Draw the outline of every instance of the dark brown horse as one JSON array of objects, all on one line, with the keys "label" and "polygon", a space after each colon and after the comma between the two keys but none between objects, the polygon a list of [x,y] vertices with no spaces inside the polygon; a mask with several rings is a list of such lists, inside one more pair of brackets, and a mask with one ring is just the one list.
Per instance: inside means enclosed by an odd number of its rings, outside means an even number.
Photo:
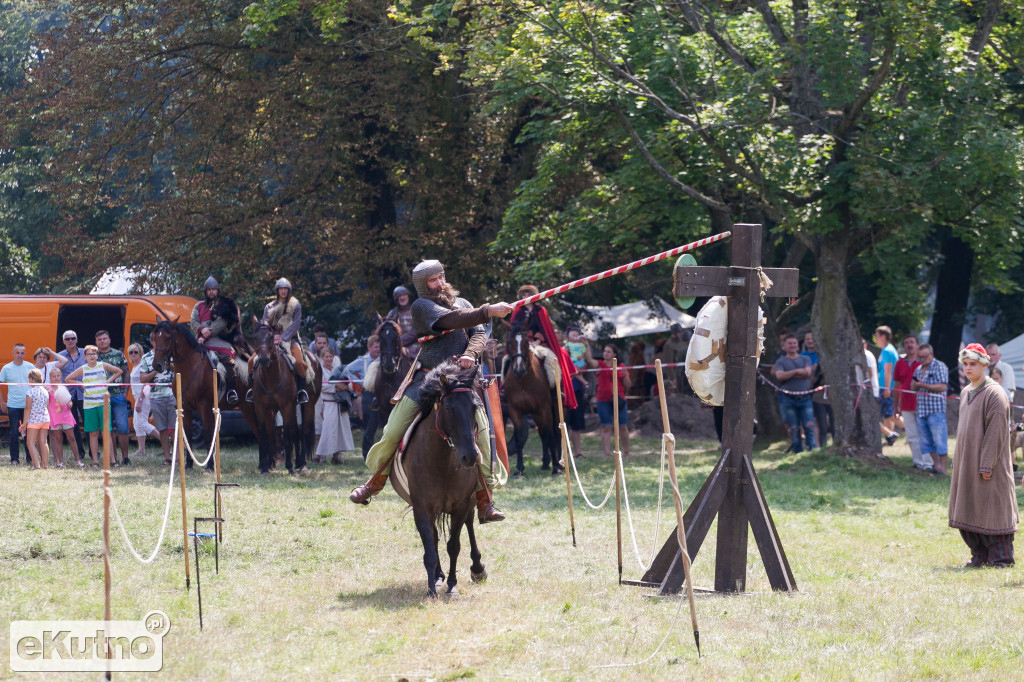
[{"label": "dark brown horse", "polygon": [[457,595],[456,565],[461,546],[461,531],[464,526],[470,541],[471,577],[474,582],[486,579],[486,572],[474,534],[475,490],[480,475],[475,430],[475,411],[482,403],[478,392],[477,367],[462,370],[456,362],[447,362],[430,371],[420,389],[419,408],[424,417],[391,473],[392,485],[412,507],[415,523],[424,548],[424,561],[429,595],[436,598],[437,588],[444,580],[439,554],[438,520],[448,520],[447,548],[449,563],[447,596]]},{"label": "dark brown horse", "polygon": [[[309,402],[300,405],[296,403],[297,385],[294,372],[282,355],[274,341],[274,330],[262,322],[257,326],[254,336],[257,356],[252,374],[251,383],[253,387],[253,405],[259,427],[259,458],[261,475],[267,475],[272,467],[275,454],[283,449],[285,453],[285,463],[289,473],[305,471],[307,458],[312,456],[315,432],[315,405],[322,387],[322,371],[319,362],[306,355],[306,362],[314,369],[314,379],[308,383]],[[280,413],[283,424],[283,443],[278,444],[278,432],[275,422],[275,413]],[[301,425],[297,417],[301,411]],[[295,455],[294,466],[292,454],[294,449]]]},{"label": "dark brown horse", "polygon": [[555,422],[552,411],[553,404],[549,382],[541,359],[533,353],[523,322],[516,322],[509,330],[506,337],[506,353],[508,364],[505,370],[504,383],[505,398],[514,427],[513,444],[517,458],[515,476],[522,475],[524,470],[523,450],[530,431],[525,418],[528,414],[537,426],[542,443],[542,470],[551,469],[553,475],[560,473],[561,445],[555,429]]},{"label": "dark brown horse", "polygon": [[[182,376],[182,400],[187,429],[191,422],[193,412],[199,413],[202,424],[202,442],[209,445],[215,421],[213,410],[214,402],[212,392],[213,374],[214,370],[206,352],[197,341],[188,324],[172,321],[162,320],[155,326],[153,338],[154,368],[162,372],[165,363],[170,363],[172,371]],[[258,432],[255,415],[251,405],[244,403],[238,407],[253,432]],[[224,382],[219,379],[218,407],[222,410],[234,409],[226,403]],[[241,381],[248,375],[244,361],[238,361],[235,368]],[[186,458],[186,467],[192,467],[192,458]],[[206,467],[213,469],[212,460]]]},{"label": "dark brown horse", "polygon": [[393,407],[391,401],[413,362],[406,354],[401,342],[401,328],[396,321],[389,319],[383,319],[375,332],[379,340],[380,350],[379,363],[379,370],[374,386],[369,387],[376,398],[379,408],[379,415],[380,423],[386,423]]}]

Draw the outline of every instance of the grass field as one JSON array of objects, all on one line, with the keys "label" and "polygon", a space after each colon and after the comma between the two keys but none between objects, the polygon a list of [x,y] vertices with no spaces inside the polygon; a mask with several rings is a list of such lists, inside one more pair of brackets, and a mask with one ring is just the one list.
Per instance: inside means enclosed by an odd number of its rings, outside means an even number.
[{"label": "grass field", "polygon": [[[614,503],[593,512],[575,494],[578,547],[572,547],[563,480],[538,471],[539,453],[527,465],[528,478],[513,482],[496,498],[509,520],[477,531],[490,579],[481,585],[469,583],[467,544],[459,574],[462,597],[451,602],[427,600],[421,546],[405,506],[389,488],[366,508],[348,503],[347,492],[367,475],[359,457],[315,468],[306,476],[255,476],[253,445],[226,447],[223,477],[243,487],[224,491],[228,523],[219,576],[214,574],[211,546],[202,553],[204,630],[199,630],[195,588],[185,591],[179,498],[174,494],[166,544],[154,564],[143,567],[132,558],[113,529],[113,618],[138,619],[151,609],[163,610],[171,619],[162,673],[116,674],[115,679],[230,680],[336,679],[1024,679],[1024,565],[1011,570],[966,570],[967,548],[945,521],[949,481],[912,473],[905,445],[887,449],[895,465],[887,468],[823,452],[784,455],[780,445],[755,454],[755,463],[800,591],[772,594],[752,540],[748,565],[748,593],[740,596],[697,595],[703,658],[697,659],[685,600],[652,598],[650,590],[617,586]],[[7,522],[0,536],[0,627],[7,634],[11,620],[98,619],[103,612],[101,475],[95,470],[30,471],[26,466],[0,468],[0,514]],[[141,553],[149,554],[159,532],[168,471],[152,456],[112,475],[116,498],[130,536]],[[667,490],[659,537],[654,538],[658,493],[658,440],[639,440],[625,466],[640,550],[646,562],[675,525]],[[718,458],[713,443],[679,443],[680,486],[688,503]],[[602,499],[613,470],[595,438],[586,438],[580,473],[594,501]],[[212,516],[212,476],[197,470],[187,476],[190,515]],[[714,527],[693,566],[697,586],[713,586]],[[641,576],[625,531],[625,578]],[[13,677],[8,656],[1,657],[0,678]]]}]

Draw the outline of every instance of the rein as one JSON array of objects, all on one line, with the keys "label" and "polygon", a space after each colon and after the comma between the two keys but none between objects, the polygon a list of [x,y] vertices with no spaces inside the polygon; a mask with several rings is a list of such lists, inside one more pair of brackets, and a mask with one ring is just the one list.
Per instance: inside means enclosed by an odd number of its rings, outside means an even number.
[{"label": "rein", "polygon": [[[264,393],[272,394],[276,395],[279,390],[283,388],[288,373],[286,367],[284,371],[279,371],[279,380],[273,391],[268,390],[262,379],[262,372],[263,366],[257,361],[253,370],[254,379]],[[256,347],[257,355],[262,352],[267,354],[268,358],[271,354],[266,340]],[[281,360],[275,344],[269,344],[274,347],[273,358],[280,369]]]}]

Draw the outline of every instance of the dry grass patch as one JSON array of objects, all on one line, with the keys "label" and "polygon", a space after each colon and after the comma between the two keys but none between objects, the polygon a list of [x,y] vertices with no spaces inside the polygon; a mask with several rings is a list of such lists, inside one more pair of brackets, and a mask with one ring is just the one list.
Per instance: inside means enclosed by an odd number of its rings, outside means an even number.
[{"label": "dry grass patch", "polygon": [[[449,603],[427,600],[421,545],[403,503],[389,490],[363,508],[348,503],[347,492],[367,476],[360,459],[316,467],[308,476],[256,476],[253,445],[226,447],[223,478],[243,485],[223,492],[229,524],[218,577],[208,542],[202,554],[205,631],[199,632],[195,594],[184,590],[180,504],[174,495],[166,545],[153,566],[139,566],[129,555],[114,530],[114,614],[117,619],[137,618],[154,608],[171,616],[163,673],[170,679],[695,679],[822,679],[1019,678],[1024,648],[1024,569],[966,571],[966,548],[946,523],[947,481],[911,474],[906,446],[894,448],[892,468],[826,453],[786,455],[778,445],[756,455],[755,463],[800,589],[792,595],[772,593],[751,540],[747,595],[697,597],[704,658],[697,662],[685,606],[677,599],[653,599],[648,590],[617,586],[614,501],[600,511],[587,510],[576,493],[578,547],[572,547],[563,480],[539,471],[536,448],[524,480],[512,482],[496,499],[510,519],[478,530],[488,582],[469,583],[467,542],[459,575],[462,597]],[[100,475],[94,470],[36,471],[0,468],[0,514],[9,521],[0,538],[0,629],[19,619],[93,619],[103,614]],[[148,551],[158,535],[168,472],[152,458],[113,475],[118,502],[130,535],[140,551]],[[655,538],[659,441],[637,440],[627,473],[641,553],[645,562],[674,526],[670,498],[664,498],[660,537]],[[681,488],[694,495],[718,457],[712,443],[679,444]],[[580,468],[591,499],[602,499],[612,471],[596,439],[586,438]],[[212,475],[188,473],[190,515],[212,516]],[[713,585],[714,527],[694,565],[696,584]],[[625,532],[625,578],[642,575]],[[598,667],[643,662],[671,630],[665,646],[649,661],[627,667]],[[0,677],[13,676],[5,656],[1,659]]]}]

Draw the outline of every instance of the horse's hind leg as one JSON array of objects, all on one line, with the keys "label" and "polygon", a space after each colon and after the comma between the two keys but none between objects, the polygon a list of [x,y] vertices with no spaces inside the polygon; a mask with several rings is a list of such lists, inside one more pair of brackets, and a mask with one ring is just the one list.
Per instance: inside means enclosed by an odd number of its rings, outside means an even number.
[{"label": "horse's hind leg", "polygon": [[517,411],[511,410],[511,417],[514,429],[513,432],[513,446],[516,452],[516,473],[522,476],[524,469],[523,450],[528,432],[523,415]]},{"label": "horse's hind leg", "polygon": [[439,555],[434,578],[435,586],[438,586],[444,583],[445,579],[445,575],[441,567],[439,551],[439,536],[437,528],[436,520],[433,525],[433,533],[435,552]]},{"label": "horse's hind leg", "polygon": [[477,544],[474,527],[474,521],[471,508],[465,525],[470,544],[470,557],[472,561],[470,569],[471,573],[471,580],[474,582],[484,582],[487,578],[487,573],[484,565],[481,561],[482,556]]},{"label": "horse's hind leg", "polygon": [[436,598],[436,574],[438,570],[439,558],[437,548],[437,537],[433,522],[423,510],[414,507],[413,512],[415,524],[419,533],[424,549],[423,563],[426,570],[429,597]]}]

